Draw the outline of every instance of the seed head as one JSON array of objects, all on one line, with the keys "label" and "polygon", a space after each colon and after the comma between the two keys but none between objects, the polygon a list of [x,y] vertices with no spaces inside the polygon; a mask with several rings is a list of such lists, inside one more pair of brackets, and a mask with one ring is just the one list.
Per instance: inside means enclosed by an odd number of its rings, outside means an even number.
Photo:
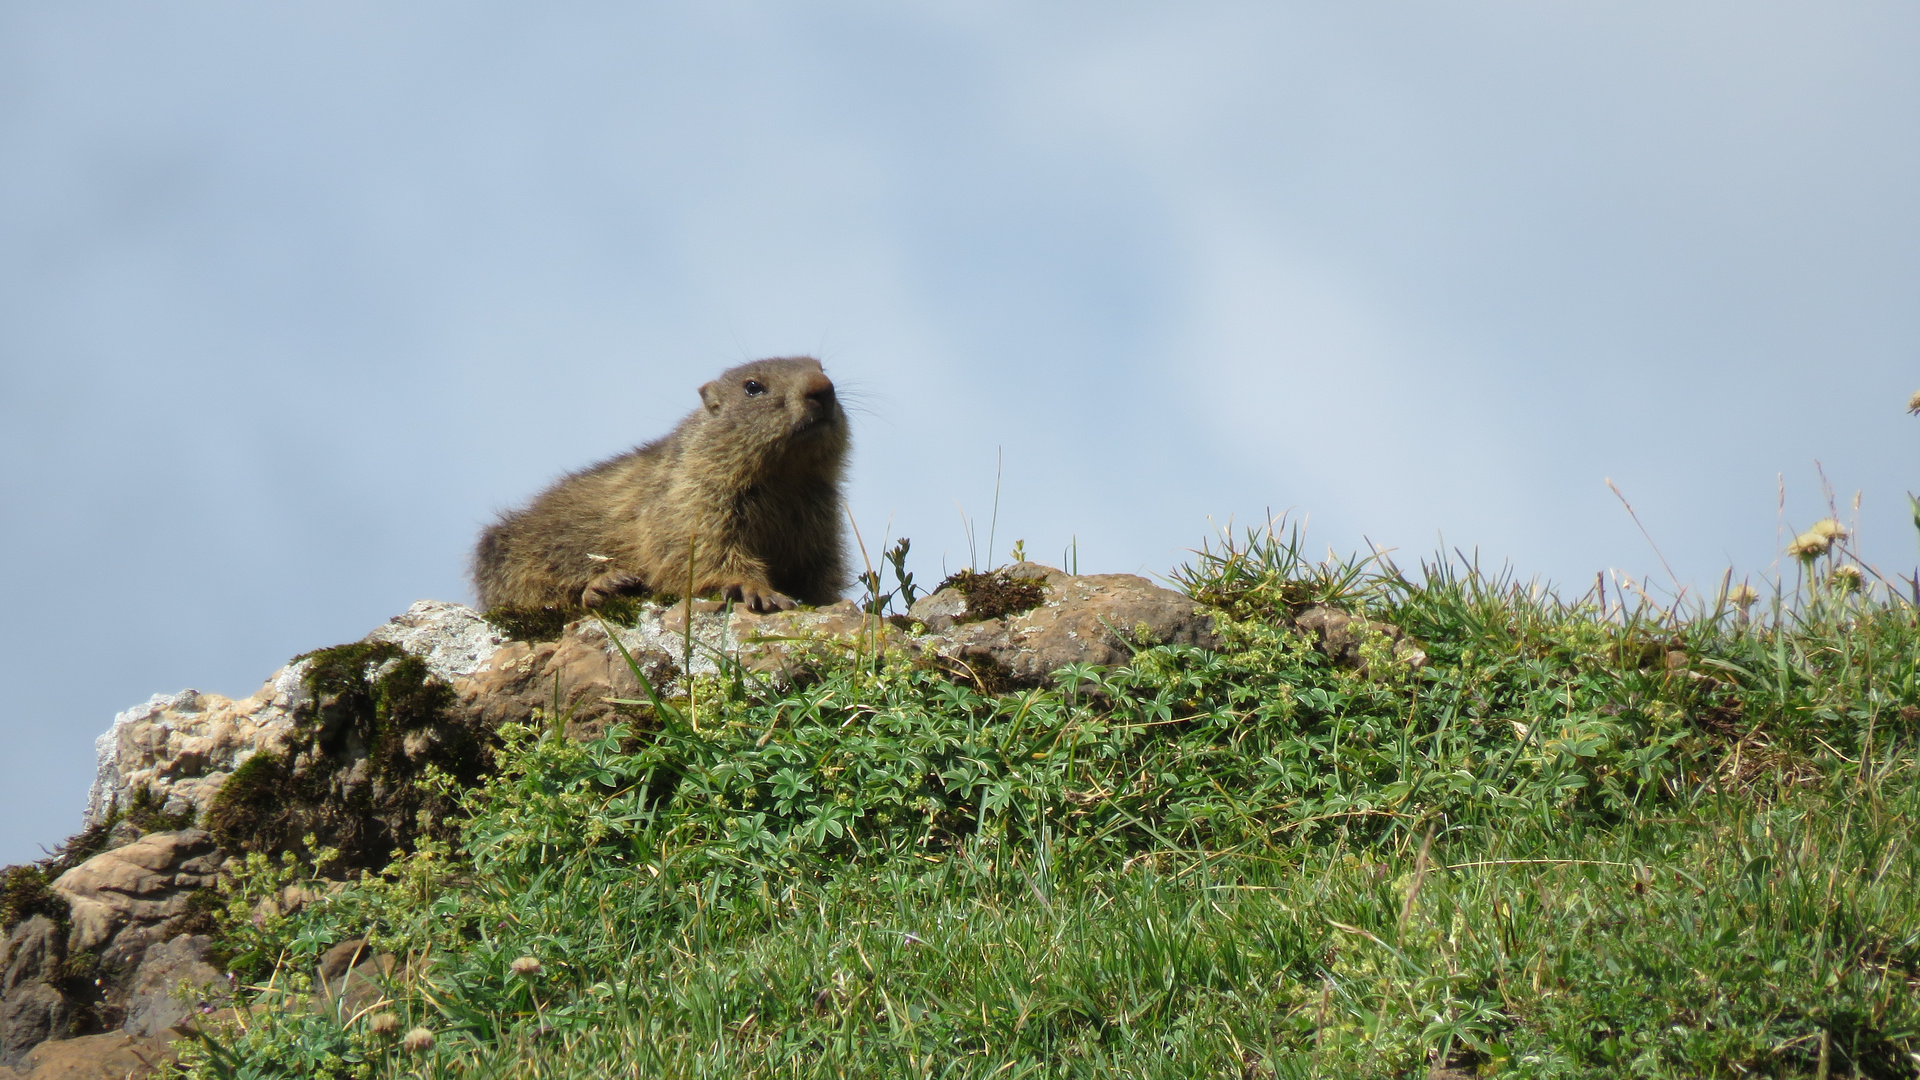
[{"label": "seed head", "polygon": [[1759,599],[1759,594],[1750,584],[1744,582],[1730,587],[1726,600],[1744,612]]},{"label": "seed head", "polygon": [[1809,527],[1808,532],[1815,534],[1834,541],[1845,540],[1849,534],[1837,520],[1829,518],[1817,521]]},{"label": "seed head", "polygon": [[516,975],[529,978],[539,975],[542,970],[542,964],[537,958],[529,955],[520,957],[511,962],[510,969]]},{"label": "seed head", "polygon": [[434,1032],[423,1026],[413,1028],[406,1033],[402,1040],[402,1046],[406,1051],[418,1053],[430,1050],[433,1046],[435,1041]]},{"label": "seed head", "polygon": [[371,1034],[382,1036],[390,1036],[398,1030],[399,1022],[398,1016],[391,1012],[381,1012],[368,1017],[368,1029]]},{"label": "seed head", "polygon": [[1809,562],[1827,553],[1831,543],[1828,537],[1810,530],[1799,535],[1787,548],[1787,554]]}]

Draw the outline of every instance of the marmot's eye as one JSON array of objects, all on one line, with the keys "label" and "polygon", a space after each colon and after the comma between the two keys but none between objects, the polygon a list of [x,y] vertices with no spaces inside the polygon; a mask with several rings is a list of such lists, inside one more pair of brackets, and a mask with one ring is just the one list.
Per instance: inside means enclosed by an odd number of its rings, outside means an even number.
[{"label": "marmot's eye", "polygon": [[758,396],[767,392],[765,385],[758,381],[749,379],[743,385],[745,392],[750,396]]}]

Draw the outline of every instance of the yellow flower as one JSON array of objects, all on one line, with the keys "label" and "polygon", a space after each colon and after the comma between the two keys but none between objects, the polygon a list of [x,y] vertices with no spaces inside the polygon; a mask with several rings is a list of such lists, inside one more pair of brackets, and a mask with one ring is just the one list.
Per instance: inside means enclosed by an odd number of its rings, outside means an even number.
[{"label": "yellow flower", "polygon": [[1759,599],[1759,594],[1750,584],[1744,582],[1730,587],[1726,600],[1744,612]]},{"label": "yellow flower", "polygon": [[1829,518],[1817,521],[1811,525],[1807,531],[1835,541],[1847,539],[1848,533],[1836,519]]},{"label": "yellow flower", "polygon": [[1910,398],[1908,404],[1908,411],[1912,414],[1920,415],[1920,391],[1916,391]]},{"label": "yellow flower", "polygon": [[1861,569],[1857,566],[1850,564],[1845,564],[1834,567],[1831,576],[1831,580],[1834,585],[1844,591],[1850,591],[1858,589],[1862,585],[1863,578]]}]

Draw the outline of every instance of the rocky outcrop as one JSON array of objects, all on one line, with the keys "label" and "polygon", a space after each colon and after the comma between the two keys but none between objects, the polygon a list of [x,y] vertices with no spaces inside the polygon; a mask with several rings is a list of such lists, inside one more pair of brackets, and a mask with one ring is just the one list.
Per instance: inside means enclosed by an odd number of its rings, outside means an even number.
[{"label": "rocky outcrop", "polygon": [[[284,765],[279,771],[257,763],[251,771],[281,790],[300,786],[316,769],[336,796],[347,801],[382,786],[377,751],[390,733],[399,759],[418,763],[475,734],[544,709],[577,737],[596,733],[617,709],[609,700],[645,696],[600,619],[588,617],[567,624],[549,640],[515,640],[469,607],[425,600],[368,635],[360,645],[393,647],[363,654],[370,663],[347,680],[316,688],[317,666],[338,649],[300,659],[275,673],[254,695],[236,700],[192,690],[157,697],[120,715],[97,743],[99,762],[86,816],[90,825],[131,807],[138,796],[165,812],[205,822],[226,782],[259,755]],[[979,580],[1033,584],[1033,606],[1005,611],[970,602],[967,589],[952,586],[920,599],[908,616],[876,621],[848,601],[819,609],[759,615],[701,600],[687,608],[643,602],[613,632],[661,694],[682,692],[683,667],[696,675],[717,673],[724,658],[736,658],[750,670],[779,679],[795,678],[826,657],[889,647],[948,662],[961,672],[989,673],[992,686],[1038,685],[1065,664],[1125,664],[1135,647],[1157,643],[1217,644],[1210,618],[1185,597],[1133,575],[1076,575],[1024,562]],[[360,705],[389,693],[378,684],[401,673],[388,666],[406,657],[419,662],[421,673],[449,691],[445,717],[432,723],[415,716],[401,733],[360,730],[379,718],[348,716],[361,682]],[[405,839],[405,823],[395,822],[357,841],[380,854]],[[329,823],[300,817],[276,825],[276,835],[297,837]]]},{"label": "rocky outcrop", "polygon": [[[575,737],[589,737],[647,692],[621,653],[631,657],[656,693],[682,695],[689,675],[716,674],[732,663],[774,682],[802,679],[821,660],[889,651],[912,662],[935,664],[990,689],[1040,684],[1068,664],[1124,665],[1138,647],[1161,643],[1217,645],[1210,618],[1189,600],[1132,575],[1075,575],[1025,562],[992,574],[966,575],[897,616],[878,619],[850,603],[759,616],[706,601],[670,606],[642,601],[625,606],[616,625],[591,616],[518,636],[460,605],[421,601],[359,642],[298,657],[244,699],[184,690],[126,710],[97,742],[98,769],[86,812],[94,856],[38,870],[53,906],[21,919],[0,938],[0,1067],[25,1062],[37,1069],[136,1067],[192,1010],[224,1001],[224,980],[208,955],[206,890],[227,858],[245,851],[302,850],[308,836],[339,851],[340,868],[377,865],[425,832],[448,826],[451,810],[412,782],[428,766],[467,782],[485,771],[493,731],[541,711]],[[393,959],[334,950],[318,980],[332,998],[371,1001]],[[305,892],[274,901],[280,911],[305,902]]]},{"label": "rocky outcrop", "polygon": [[[143,791],[164,813],[203,815],[227,777],[258,752],[284,752],[300,711],[312,703],[312,660],[302,658],[275,672],[255,694],[238,700],[191,690],[156,697],[117,716],[109,730],[96,741],[97,768],[84,823],[91,826],[132,807],[134,792]],[[367,636],[366,643],[386,643],[423,662],[429,675],[449,685],[470,675],[508,641],[504,632],[464,605],[422,600]]]},{"label": "rocky outcrop", "polygon": [[[337,850],[336,869],[377,866],[424,834],[451,828],[452,804],[412,782],[430,767],[462,784],[484,775],[497,728],[541,713],[575,738],[594,736],[651,690],[669,698],[686,693],[689,677],[739,670],[777,684],[798,681],[829,659],[879,656],[940,669],[989,691],[1043,685],[1068,665],[1120,666],[1155,644],[1221,647],[1212,616],[1186,597],[1133,575],[1074,575],[1028,562],[989,573],[957,575],[901,615],[877,617],[850,603],[761,615],[705,601],[669,606],[640,600],[610,608],[608,620],[541,611],[494,623],[462,605],[421,601],[360,641],[295,658],[245,699],[181,690],[125,711],[98,741],[98,771],[87,809],[88,839],[19,878],[39,891],[0,906],[17,923],[0,933],[0,1077],[23,1063],[35,1078],[137,1075],[162,1057],[166,1038],[195,1012],[219,1008],[227,991],[204,934],[212,884],[225,860],[245,852],[301,851],[310,842]],[[1318,607],[1295,616],[1294,625],[1336,663],[1363,665],[1382,648],[1415,667],[1425,658],[1396,628]],[[377,1001],[396,961],[348,941],[328,952],[316,974],[323,1000],[356,1012]],[[301,884],[259,903],[257,920],[294,910],[322,895]]]}]

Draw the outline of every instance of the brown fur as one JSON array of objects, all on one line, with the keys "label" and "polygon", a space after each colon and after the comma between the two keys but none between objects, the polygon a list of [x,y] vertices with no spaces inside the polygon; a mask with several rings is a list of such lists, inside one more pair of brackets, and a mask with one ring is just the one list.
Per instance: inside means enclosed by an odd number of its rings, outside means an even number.
[{"label": "brown fur", "polygon": [[817,359],[802,357],[756,361],[729,369],[699,390],[703,405],[663,438],[559,480],[524,509],[506,513],[480,536],[472,571],[481,607],[597,604],[610,595],[643,591],[685,594],[689,575],[688,544],[693,543],[693,592],[718,592],[758,612],[833,601],[848,584],[840,489],[848,441],[846,417]]}]

